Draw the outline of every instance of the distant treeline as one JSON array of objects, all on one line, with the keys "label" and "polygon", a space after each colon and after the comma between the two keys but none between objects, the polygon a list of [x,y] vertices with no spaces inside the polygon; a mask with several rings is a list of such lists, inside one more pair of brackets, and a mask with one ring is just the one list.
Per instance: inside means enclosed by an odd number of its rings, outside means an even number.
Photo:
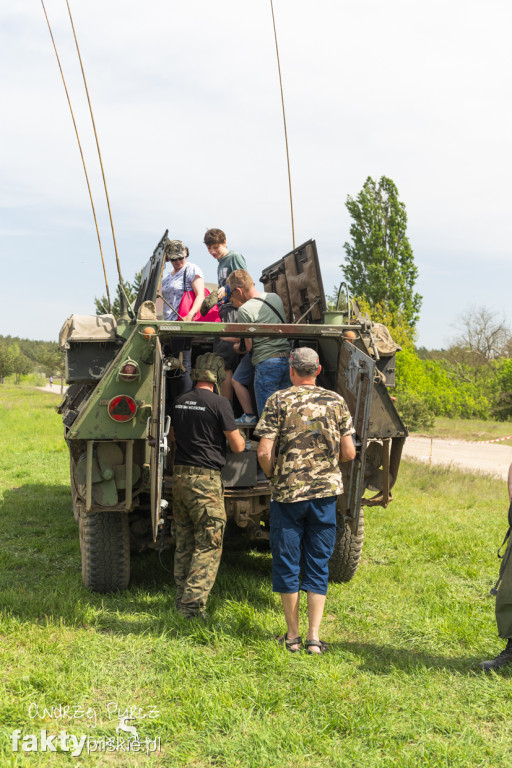
[{"label": "distant treeline", "polygon": [[454,344],[445,350],[434,350],[407,348],[398,353],[396,364],[396,394],[398,408],[404,420],[412,427],[427,427],[433,425],[435,417],[494,419],[500,421],[512,421],[512,346],[509,339],[501,348],[486,348],[468,343]]},{"label": "distant treeline", "polygon": [[14,374],[16,384],[20,381],[22,376],[37,372],[47,376],[59,376],[63,374],[64,366],[64,354],[58,347],[57,342],[24,339],[13,336],[0,336],[0,383],[7,376]]}]

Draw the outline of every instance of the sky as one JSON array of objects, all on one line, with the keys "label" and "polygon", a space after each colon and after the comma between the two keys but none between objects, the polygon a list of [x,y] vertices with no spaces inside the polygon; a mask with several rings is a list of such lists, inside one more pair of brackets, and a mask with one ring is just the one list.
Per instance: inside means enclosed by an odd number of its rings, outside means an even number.
[{"label": "sky", "polygon": [[[457,334],[458,319],[474,307],[485,307],[511,322],[510,291],[512,280],[512,195],[510,149],[512,123],[510,30],[512,5],[508,0],[432,0],[428,3],[373,0],[274,0],[289,142],[296,244],[315,238],[326,292],[339,282],[351,223],[345,205],[348,195],[357,196],[367,176],[392,178],[408,213],[408,235],[419,272],[415,288],[423,297],[417,344],[430,348],[445,348]],[[252,276],[293,248],[283,123],[270,0],[69,0],[84,66],[100,144],[123,276],[129,280],[147,261],[165,230],[188,245],[191,260],[202,267],[207,281],[216,281],[216,266],[202,242],[206,228],[219,227],[227,233],[228,246],[243,253]],[[0,144],[0,334],[53,341],[69,314],[94,314],[94,297],[105,293],[99,249],[82,163],[66,97],[40,0],[20,0],[0,6]],[[45,0],[76,120],[96,208],[111,295],[117,284],[114,250],[94,136],[65,0]]]}]

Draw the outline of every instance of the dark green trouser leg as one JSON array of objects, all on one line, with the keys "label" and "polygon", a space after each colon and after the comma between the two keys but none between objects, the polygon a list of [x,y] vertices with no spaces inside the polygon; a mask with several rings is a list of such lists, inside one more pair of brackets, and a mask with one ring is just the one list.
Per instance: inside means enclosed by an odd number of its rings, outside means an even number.
[{"label": "dark green trouser leg", "polygon": [[504,639],[512,638],[512,540],[512,535],[508,541],[507,549],[505,553],[502,565],[501,581],[496,599],[496,605],[495,609],[498,632],[499,636]]}]

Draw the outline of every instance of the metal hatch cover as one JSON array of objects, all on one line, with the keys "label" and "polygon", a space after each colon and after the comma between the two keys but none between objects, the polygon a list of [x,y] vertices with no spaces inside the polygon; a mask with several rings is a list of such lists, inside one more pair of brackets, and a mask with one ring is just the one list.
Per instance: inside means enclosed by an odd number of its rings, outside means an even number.
[{"label": "metal hatch cover", "polygon": [[165,248],[168,242],[168,229],[164,234],[142,272],[140,287],[134,306],[134,310],[136,315],[143,302],[148,301],[155,302],[156,296],[162,273],[165,260]]},{"label": "metal hatch cover", "polygon": [[323,315],[326,310],[326,303],[315,240],[310,239],[287,254],[282,258],[263,270],[260,280],[263,284],[265,292],[277,293],[283,302],[288,323],[323,323]]}]

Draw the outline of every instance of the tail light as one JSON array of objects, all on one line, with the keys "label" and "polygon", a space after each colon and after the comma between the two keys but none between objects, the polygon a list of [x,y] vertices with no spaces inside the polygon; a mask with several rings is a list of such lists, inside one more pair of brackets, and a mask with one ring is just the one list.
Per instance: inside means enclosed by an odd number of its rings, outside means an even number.
[{"label": "tail light", "polygon": [[132,360],[127,360],[122,366],[119,373],[119,377],[123,380],[128,382],[133,381],[139,378],[140,374],[138,365]]}]

